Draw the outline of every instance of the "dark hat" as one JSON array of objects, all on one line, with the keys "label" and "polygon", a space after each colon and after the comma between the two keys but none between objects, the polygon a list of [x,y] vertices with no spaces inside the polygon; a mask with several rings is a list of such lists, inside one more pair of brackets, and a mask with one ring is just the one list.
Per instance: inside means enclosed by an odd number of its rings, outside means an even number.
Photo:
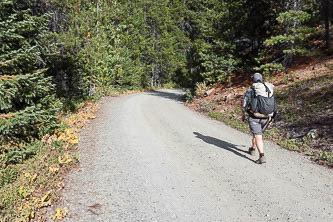
[{"label": "dark hat", "polygon": [[262,75],[259,73],[255,73],[252,77],[253,82],[256,82],[254,83],[258,82],[262,82]]}]

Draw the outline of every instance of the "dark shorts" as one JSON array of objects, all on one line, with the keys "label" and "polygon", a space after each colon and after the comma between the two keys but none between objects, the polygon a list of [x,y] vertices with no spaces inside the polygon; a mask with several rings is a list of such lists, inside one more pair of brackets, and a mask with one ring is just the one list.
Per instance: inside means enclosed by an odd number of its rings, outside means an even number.
[{"label": "dark shorts", "polygon": [[248,122],[249,122],[249,126],[251,131],[254,135],[262,135],[264,131],[263,129],[264,127],[267,123],[268,119],[261,119],[249,117]]}]

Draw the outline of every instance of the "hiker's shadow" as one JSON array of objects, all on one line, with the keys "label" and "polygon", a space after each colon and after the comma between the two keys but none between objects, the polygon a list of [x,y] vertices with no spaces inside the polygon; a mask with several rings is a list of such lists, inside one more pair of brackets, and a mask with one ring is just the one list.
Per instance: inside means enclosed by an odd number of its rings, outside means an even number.
[{"label": "hiker's shadow", "polygon": [[213,137],[203,135],[197,132],[193,132],[194,135],[195,133],[196,138],[198,138],[209,144],[211,144],[223,149],[231,152],[239,156],[249,160],[253,162],[256,162],[242,153],[246,153],[247,154],[248,152],[238,148],[235,145],[225,141],[217,139]]}]

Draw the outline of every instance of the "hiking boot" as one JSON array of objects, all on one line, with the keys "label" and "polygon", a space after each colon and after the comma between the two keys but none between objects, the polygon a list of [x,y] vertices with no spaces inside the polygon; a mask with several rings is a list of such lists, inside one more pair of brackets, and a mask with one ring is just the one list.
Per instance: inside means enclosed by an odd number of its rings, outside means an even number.
[{"label": "hiking boot", "polygon": [[250,147],[248,151],[249,154],[251,155],[255,155],[255,148],[251,147]]},{"label": "hiking boot", "polygon": [[260,164],[266,163],[266,159],[265,156],[260,157],[257,161],[256,159],[255,163]]}]

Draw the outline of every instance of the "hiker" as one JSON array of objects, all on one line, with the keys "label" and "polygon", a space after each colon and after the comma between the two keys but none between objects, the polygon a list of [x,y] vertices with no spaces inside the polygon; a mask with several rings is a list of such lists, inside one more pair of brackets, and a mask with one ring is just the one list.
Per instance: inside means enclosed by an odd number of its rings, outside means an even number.
[{"label": "hiker", "polygon": [[265,163],[266,159],[264,155],[264,151],[263,134],[265,130],[271,122],[272,118],[276,113],[276,106],[273,94],[273,90],[274,86],[266,81],[264,84],[262,76],[260,73],[255,73],[252,77],[253,84],[250,89],[246,91],[242,104],[243,117],[242,118],[245,122],[245,114],[248,113],[248,120],[250,129],[253,135],[252,144],[248,151],[250,155],[255,155],[255,150],[258,149],[259,153],[259,159],[254,162],[260,164]]}]

